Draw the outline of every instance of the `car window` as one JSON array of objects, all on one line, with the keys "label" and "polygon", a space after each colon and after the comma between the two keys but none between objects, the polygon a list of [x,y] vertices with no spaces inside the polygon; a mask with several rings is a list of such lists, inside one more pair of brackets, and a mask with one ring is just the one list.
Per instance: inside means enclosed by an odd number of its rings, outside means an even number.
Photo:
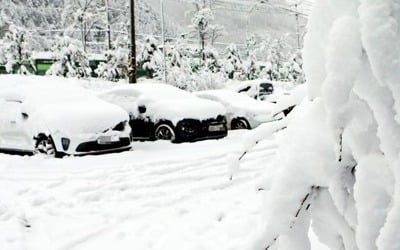
[{"label": "car window", "polygon": [[246,92],[250,90],[251,86],[247,86],[247,87],[239,90],[239,93],[244,92]]},{"label": "car window", "polygon": [[269,95],[273,93],[274,92],[274,88],[272,84],[270,83],[261,83],[260,86],[260,94]]}]

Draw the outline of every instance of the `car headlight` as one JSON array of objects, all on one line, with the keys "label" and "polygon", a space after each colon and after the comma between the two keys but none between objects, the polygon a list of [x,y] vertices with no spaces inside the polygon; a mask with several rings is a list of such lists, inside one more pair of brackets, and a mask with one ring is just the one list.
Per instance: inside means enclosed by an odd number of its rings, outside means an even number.
[{"label": "car headlight", "polygon": [[125,129],[125,127],[127,123],[127,121],[124,121],[119,123],[111,130],[118,131],[124,131]]},{"label": "car headlight", "polygon": [[61,140],[62,148],[66,151],[68,150],[70,143],[70,139],[66,138],[61,138]]},{"label": "car headlight", "polygon": [[191,127],[185,126],[181,126],[181,130],[184,132],[189,133],[195,133],[195,129]]}]

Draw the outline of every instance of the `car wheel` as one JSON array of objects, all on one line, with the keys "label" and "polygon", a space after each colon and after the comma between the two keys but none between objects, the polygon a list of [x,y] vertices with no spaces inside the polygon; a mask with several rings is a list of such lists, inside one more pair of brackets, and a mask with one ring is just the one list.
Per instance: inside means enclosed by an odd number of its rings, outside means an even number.
[{"label": "car wheel", "polygon": [[51,157],[57,157],[57,153],[52,138],[47,136],[42,135],[38,137],[36,141],[34,153],[36,155],[45,155]]},{"label": "car wheel", "polygon": [[231,125],[231,129],[250,129],[250,126],[246,119],[242,118],[236,118],[232,120]]},{"label": "car wheel", "polygon": [[176,138],[174,130],[169,125],[165,124],[160,124],[162,125],[158,125],[155,130],[155,139],[158,140],[168,140],[173,142]]}]

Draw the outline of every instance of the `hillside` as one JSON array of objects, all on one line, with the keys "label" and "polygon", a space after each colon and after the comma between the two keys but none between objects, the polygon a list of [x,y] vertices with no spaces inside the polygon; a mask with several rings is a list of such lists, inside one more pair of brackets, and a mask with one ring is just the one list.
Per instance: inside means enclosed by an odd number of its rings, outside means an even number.
[{"label": "hillside", "polygon": [[[81,26],[73,21],[84,7],[69,6],[71,1],[63,0],[48,1],[44,0],[2,0],[2,7],[0,11],[0,37],[2,37],[9,24],[12,23],[30,30],[35,38],[39,41],[39,50],[47,49],[52,44],[52,40],[67,33],[78,39],[81,37]],[[217,46],[223,47],[227,43],[244,44],[247,37],[254,33],[275,38],[284,38],[295,47],[297,39],[296,32],[296,20],[294,16],[265,4],[255,4],[251,1],[245,2],[249,4],[238,4],[234,1],[217,1],[212,6],[215,18],[214,23],[225,26],[226,34],[217,40]],[[188,29],[194,8],[192,3],[180,0],[165,0],[164,4],[167,35],[170,38],[177,38]],[[137,0],[136,4],[137,24],[137,35],[139,39],[147,35],[161,36],[160,0]],[[117,1],[109,1],[109,7],[112,41],[118,40],[120,44],[128,44],[129,10],[129,1],[115,0]],[[89,10],[84,13],[88,17],[96,16],[97,20],[91,20],[91,32],[88,37],[90,46],[104,50],[106,34],[106,22],[105,0],[87,6]],[[301,33],[304,33],[304,27],[301,27]],[[81,0],[81,3],[91,2]]]}]

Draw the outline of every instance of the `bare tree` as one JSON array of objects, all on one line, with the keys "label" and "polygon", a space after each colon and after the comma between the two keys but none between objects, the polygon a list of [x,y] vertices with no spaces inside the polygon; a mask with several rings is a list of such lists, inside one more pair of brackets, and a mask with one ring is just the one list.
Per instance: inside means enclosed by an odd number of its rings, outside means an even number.
[{"label": "bare tree", "polygon": [[193,18],[191,20],[191,25],[188,27],[191,29],[189,33],[192,37],[196,37],[199,41],[199,51],[200,57],[204,62],[205,58],[204,50],[208,40],[211,45],[213,45],[216,39],[224,35],[224,27],[220,25],[216,25],[212,23],[214,20],[214,16],[211,8],[215,0],[194,0],[193,3],[195,7],[195,10],[193,14]]}]

